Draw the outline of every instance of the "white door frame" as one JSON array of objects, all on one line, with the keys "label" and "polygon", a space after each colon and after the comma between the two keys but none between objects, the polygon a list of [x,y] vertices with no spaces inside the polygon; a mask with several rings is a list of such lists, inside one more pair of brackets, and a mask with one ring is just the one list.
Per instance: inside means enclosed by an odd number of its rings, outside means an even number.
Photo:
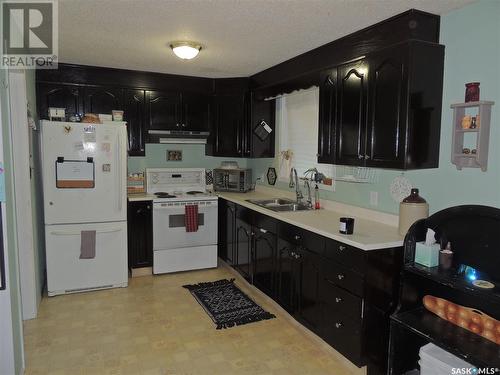
[{"label": "white door frame", "polygon": [[36,284],[36,274],[35,267],[38,267],[33,240],[33,215],[31,195],[30,168],[30,130],[28,125],[27,110],[26,78],[24,71],[15,71],[8,74],[10,93],[11,136],[13,160],[13,168],[15,188],[14,193],[15,197],[17,238],[19,257],[19,271],[23,319],[34,319],[37,315],[39,299]]}]

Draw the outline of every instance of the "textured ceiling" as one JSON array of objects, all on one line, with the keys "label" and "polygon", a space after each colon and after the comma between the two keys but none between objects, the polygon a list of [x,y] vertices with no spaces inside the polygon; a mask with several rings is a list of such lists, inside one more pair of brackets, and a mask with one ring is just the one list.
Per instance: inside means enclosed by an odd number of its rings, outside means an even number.
[{"label": "textured ceiling", "polygon": [[[473,1],[469,0],[176,0],[59,0],[59,53],[61,62],[210,77],[230,77],[251,75],[297,55],[409,9],[414,8],[441,15]],[[175,57],[168,46],[170,41],[186,39],[200,42],[204,47],[198,57],[190,61],[183,61]]]}]

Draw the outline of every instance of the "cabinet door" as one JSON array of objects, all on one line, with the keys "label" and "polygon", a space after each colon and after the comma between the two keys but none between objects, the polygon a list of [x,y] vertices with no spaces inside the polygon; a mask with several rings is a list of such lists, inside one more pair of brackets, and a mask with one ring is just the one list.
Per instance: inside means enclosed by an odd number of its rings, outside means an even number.
[{"label": "cabinet door", "polygon": [[336,131],[336,163],[343,165],[364,165],[365,157],[365,141],[367,89],[367,66],[364,60],[360,60],[355,62],[340,66],[338,72],[338,113]]},{"label": "cabinet door", "polygon": [[317,333],[321,323],[322,313],[319,291],[321,276],[321,258],[319,255],[312,253],[305,249],[296,249],[299,269],[298,283],[299,287],[298,293],[299,303],[299,315],[302,321],[314,331]]},{"label": "cabinet door", "polygon": [[240,272],[242,276],[250,282],[252,282],[252,230],[251,225],[238,218],[236,220],[235,236],[236,242],[236,257],[235,261],[236,269]]},{"label": "cabinet door", "polygon": [[253,284],[269,296],[274,297],[274,291],[275,262],[276,256],[276,235],[261,228],[255,227],[253,229],[254,237],[253,260]]},{"label": "cabinet door", "polygon": [[41,119],[48,119],[48,107],[65,108],[67,117],[76,113],[83,113],[83,99],[82,90],[79,86],[59,84],[39,83],[37,86],[37,103],[39,115]]},{"label": "cabinet door", "polygon": [[244,95],[222,95],[215,98],[214,144],[214,155],[218,156],[241,157],[243,150],[243,138],[244,112]]},{"label": "cabinet door", "polygon": [[144,114],[145,106],[145,92],[142,90],[126,90],[124,94],[124,119],[127,123],[128,139],[128,148],[129,156],[145,156],[145,112]]},{"label": "cabinet door", "polygon": [[152,201],[147,201],[143,202],[128,202],[128,215],[127,219],[128,233],[128,250],[129,268],[151,267],[153,263],[153,234],[152,211]]},{"label": "cabinet door", "polygon": [[103,87],[84,87],[84,109],[85,113],[104,114],[111,114],[113,110],[123,110],[122,97],[122,89]]},{"label": "cabinet door", "polygon": [[[243,153],[245,157],[262,158],[275,156],[275,100],[258,100],[251,94],[247,94],[247,103],[245,112],[246,126],[243,132]],[[263,120],[271,130],[271,133],[266,136],[268,137],[261,137],[255,134],[254,130]]]},{"label": "cabinet door", "polygon": [[278,238],[277,243],[277,261],[276,268],[277,272],[276,283],[277,283],[276,288],[277,300],[281,307],[291,314],[294,314],[297,308],[297,262],[295,258],[295,245],[281,238]]},{"label": "cabinet door", "polygon": [[146,124],[148,129],[163,130],[181,130],[181,99],[180,94],[170,92],[150,91],[146,91]]},{"label": "cabinet door", "polygon": [[181,126],[183,130],[188,130],[207,131],[209,127],[209,98],[207,95],[188,93],[190,94],[182,94],[182,109],[183,109]]},{"label": "cabinet door", "polygon": [[406,99],[405,94],[407,87],[405,82],[407,47],[404,46],[374,54],[369,57],[368,62],[370,72],[367,131],[367,166],[392,168],[404,166],[405,138]]},{"label": "cabinet door", "polygon": [[335,161],[335,132],[337,109],[337,68],[324,71],[320,76],[319,97],[319,116],[318,139],[318,163],[322,163],[333,164]]},{"label": "cabinet door", "polygon": [[226,226],[225,230],[226,248],[226,262],[232,266],[235,262],[236,244],[235,237],[236,231],[235,207],[233,204],[228,202],[226,206],[225,215],[225,220]]}]

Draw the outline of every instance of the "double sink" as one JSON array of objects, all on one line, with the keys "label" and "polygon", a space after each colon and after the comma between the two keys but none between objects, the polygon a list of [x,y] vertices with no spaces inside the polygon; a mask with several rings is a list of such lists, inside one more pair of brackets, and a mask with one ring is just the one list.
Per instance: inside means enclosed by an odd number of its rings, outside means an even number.
[{"label": "double sink", "polygon": [[304,203],[299,203],[290,199],[284,198],[274,198],[270,199],[254,200],[250,199],[246,201],[248,202],[264,208],[277,212],[289,212],[311,210],[312,208],[308,204]]}]

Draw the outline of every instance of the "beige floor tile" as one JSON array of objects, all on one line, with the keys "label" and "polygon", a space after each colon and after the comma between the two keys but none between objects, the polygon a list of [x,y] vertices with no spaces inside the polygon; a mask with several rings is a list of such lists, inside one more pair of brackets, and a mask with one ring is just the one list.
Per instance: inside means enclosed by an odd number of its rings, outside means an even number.
[{"label": "beige floor tile", "polygon": [[103,374],[184,375],[266,374],[271,375],[309,374],[314,375],[359,373],[327,345],[295,321],[272,301],[237,276],[236,284],[265,309],[275,314],[278,318],[217,331],[212,321],[187,290],[181,285],[234,277],[234,271],[223,266],[216,269],[157,276],[136,277],[129,280],[129,287],[117,289],[47,298],[43,298],[40,306],[39,318],[24,323],[26,359],[26,374],[31,375],[99,375]]}]

